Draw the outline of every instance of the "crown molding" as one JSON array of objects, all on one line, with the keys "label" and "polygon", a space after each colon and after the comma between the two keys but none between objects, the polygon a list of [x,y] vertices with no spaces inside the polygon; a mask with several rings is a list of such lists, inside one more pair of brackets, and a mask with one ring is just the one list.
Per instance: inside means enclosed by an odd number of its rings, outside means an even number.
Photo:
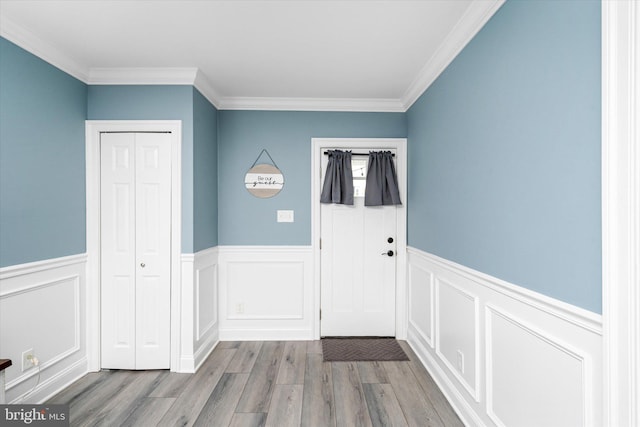
[{"label": "crown molding", "polygon": [[90,68],[87,83],[93,85],[194,85],[198,70],[197,68]]},{"label": "crown molding", "polygon": [[406,91],[401,100],[406,112],[413,104],[429,87],[456,57],[468,43],[483,27],[504,3],[507,0],[476,0],[471,3],[461,18],[432,56],[426,63]]},{"label": "crown molding", "polygon": [[0,36],[8,40],[57,68],[83,82],[87,84],[89,70],[73,59],[51,44],[38,37],[28,30],[12,21],[3,14],[0,17]]},{"label": "crown molding", "polygon": [[381,112],[406,112],[446,68],[466,45],[480,30],[506,0],[476,0],[471,3],[463,16],[434,54],[427,62],[400,99],[313,98],[243,97],[224,97],[218,92],[201,71],[194,67],[190,68],[89,68],[72,59],[60,50],[4,16],[0,14],[0,35],[47,62],[85,83],[93,85],[193,85],[217,108],[223,110],[322,111]]},{"label": "crown molding", "polygon": [[194,85],[218,110],[263,110],[286,111],[348,111],[371,112],[405,112],[402,101],[395,99],[362,99],[340,98],[288,98],[266,97],[224,97],[220,95],[202,72],[196,68],[92,68],[89,72],[88,84],[97,85]]},{"label": "crown molding", "polygon": [[220,104],[219,100],[221,97],[201,71],[197,68],[193,67],[185,67],[183,68],[91,68],[89,72],[88,84],[97,85],[191,85],[197,88],[216,108],[220,108]]},{"label": "crown molding", "polygon": [[405,112],[406,110],[399,99],[366,99],[344,98],[283,98],[261,97],[229,97],[221,99],[219,108],[223,110],[262,110],[285,111],[331,111],[354,112]]},{"label": "crown molding", "polygon": [[193,84],[208,101],[218,109],[220,109],[220,100],[222,97],[202,72],[199,69],[196,74],[195,79]]}]

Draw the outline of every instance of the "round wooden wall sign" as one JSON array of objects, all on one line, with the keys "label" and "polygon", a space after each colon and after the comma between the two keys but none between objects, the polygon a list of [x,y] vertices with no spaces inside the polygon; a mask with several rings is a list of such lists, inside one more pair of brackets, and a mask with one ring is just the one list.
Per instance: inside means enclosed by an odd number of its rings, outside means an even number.
[{"label": "round wooden wall sign", "polygon": [[280,170],[275,166],[268,164],[257,164],[248,171],[245,176],[245,186],[248,191],[256,197],[263,198],[269,198],[275,196],[282,190],[284,183],[284,177]]}]

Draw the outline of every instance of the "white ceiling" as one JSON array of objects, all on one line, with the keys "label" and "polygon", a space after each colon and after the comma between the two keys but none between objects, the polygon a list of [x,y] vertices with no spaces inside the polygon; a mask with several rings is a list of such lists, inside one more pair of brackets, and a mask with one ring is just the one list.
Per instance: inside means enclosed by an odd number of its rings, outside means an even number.
[{"label": "white ceiling", "polygon": [[355,0],[258,0],[254,1],[188,0],[0,0],[0,35],[10,40],[89,84],[193,84],[219,108],[382,111],[405,111],[497,10],[504,0],[397,0],[377,1]]}]

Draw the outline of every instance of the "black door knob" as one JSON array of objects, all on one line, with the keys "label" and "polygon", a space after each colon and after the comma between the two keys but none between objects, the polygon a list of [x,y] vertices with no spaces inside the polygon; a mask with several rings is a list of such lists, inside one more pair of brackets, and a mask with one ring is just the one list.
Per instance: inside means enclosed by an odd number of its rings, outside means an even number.
[{"label": "black door knob", "polygon": [[394,239],[391,237],[390,237],[387,239],[388,243],[393,243]]},{"label": "black door knob", "polygon": [[392,257],[394,255],[394,251],[392,250],[390,250],[386,252],[381,253],[383,254],[381,255],[386,255],[390,257]]}]

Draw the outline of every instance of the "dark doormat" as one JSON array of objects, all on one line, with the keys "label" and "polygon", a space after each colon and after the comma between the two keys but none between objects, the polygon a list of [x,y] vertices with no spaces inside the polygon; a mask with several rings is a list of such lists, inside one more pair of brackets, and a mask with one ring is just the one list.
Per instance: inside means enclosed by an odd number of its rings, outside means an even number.
[{"label": "dark doormat", "polygon": [[344,338],[322,338],[323,360],[326,361],[408,361],[409,359],[400,346],[394,338],[367,338],[355,337]]}]

